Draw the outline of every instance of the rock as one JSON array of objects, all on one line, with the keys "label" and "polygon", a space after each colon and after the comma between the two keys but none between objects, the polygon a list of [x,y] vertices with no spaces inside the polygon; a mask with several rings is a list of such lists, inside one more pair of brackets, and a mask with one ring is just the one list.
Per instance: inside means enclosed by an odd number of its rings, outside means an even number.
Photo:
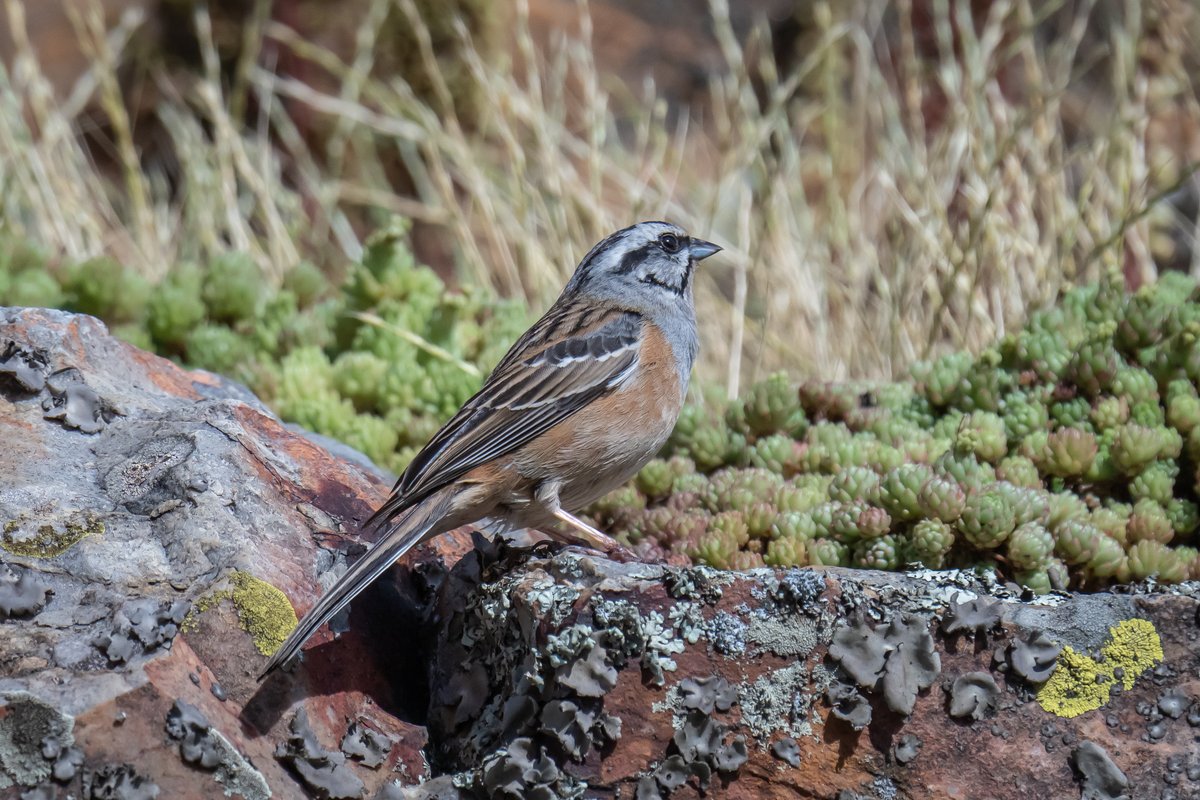
[{"label": "rock", "polygon": [[[0,360],[13,368],[0,376],[0,576],[0,787],[43,782],[56,770],[69,790],[148,792],[152,783],[161,797],[212,796],[228,789],[247,798],[305,796],[287,766],[273,756],[297,711],[306,711],[313,736],[335,751],[353,724],[393,743],[386,753],[367,751],[374,768],[352,766],[367,791],[373,793],[397,771],[411,780],[424,775],[424,728],[403,721],[413,704],[400,672],[383,669],[402,648],[404,629],[383,638],[361,607],[352,610],[347,631],[335,643],[325,631],[300,668],[260,686],[254,679],[268,652],[295,622],[295,611],[306,610],[360,544],[351,534],[390,488],[371,468],[337,457],[285,425],[243,389],[209,373],[191,372],[118,341],[94,318],[55,311],[0,309]],[[42,755],[42,741],[5,732],[4,721],[31,716],[62,732],[62,754]],[[450,563],[471,545],[465,536],[451,534],[415,556],[409,565]],[[408,608],[413,585],[402,566],[400,581],[359,606]]]},{"label": "rock", "polygon": [[[1100,797],[1127,778],[1129,787],[1179,786],[1179,798],[1200,791],[1200,783],[1183,784],[1187,765],[1195,761],[1196,728],[1186,724],[1184,706],[1200,708],[1199,585],[1154,591],[1058,596],[1027,601],[969,575],[951,572],[912,575],[831,569],[733,572],[621,563],[568,550],[552,556],[483,548],[454,567],[438,599],[446,628],[439,636],[428,720],[433,771],[456,773],[464,797],[489,796],[502,788],[519,796],[569,796],[603,787],[602,797],[694,797],[703,790],[722,798],[845,797],[961,798]],[[1059,653],[1075,655],[1051,671],[1045,662]],[[1005,654],[1013,647],[1021,654],[1014,670]]]},{"label": "rock", "polygon": [[356,526],[386,494],[389,483],[356,456],[340,457],[283,424],[242,388],[122,345],[92,318],[48,311],[0,309],[0,557],[0,800],[57,796],[143,798],[208,797],[277,798],[696,797],[699,790],[727,798],[870,798],[1187,797],[1200,791],[1200,763],[1193,752],[1200,723],[1200,604],[1197,584],[1025,600],[971,575],[802,569],[737,573],[614,561],[581,550],[497,545],[480,535],[454,532],[420,549],[362,596],[334,633],[322,631],[296,666],[259,684],[255,676],[274,646],[362,545]]}]

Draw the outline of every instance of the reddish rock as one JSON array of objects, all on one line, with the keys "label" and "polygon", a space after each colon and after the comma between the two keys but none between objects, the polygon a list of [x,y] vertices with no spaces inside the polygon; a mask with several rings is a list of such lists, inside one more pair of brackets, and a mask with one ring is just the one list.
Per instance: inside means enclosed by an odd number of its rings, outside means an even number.
[{"label": "reddish rock", "polygon": [[[363,546],[355,540],[356,525],[385,497],[390,481],[289,429],[243,389],[208,373],[191,372],[118,341],[93,318],[41,310],[0,309],[0,549],[0,581],[15,576],[49,590],[41,603],[13,618],[0,602],[0,729],[15,692],[28,692],[74,720],[70,733],[85,758],[68,790],[106,765],[125,764],[160,787],[160,797],[207,797],[220,790],[212,775],[179,759],[179,744],[164,734],[167,715],[177,700],[191,704],[210,722],[277,797],[305,797],[292,774],[273,756],[297,710],[305,708],[311,728],[326,747],[337,751],[349,724],[356,721],[395,740],[383,765],[373,769],[350,765],[370,793],[394,777],[421,778],[425,729],[409,722],[414,704],[407,686],[396,684],[404,633],[380,637],[369,616],[356,609],[340,639],[324,630],[300,668],[259,685],[255,678],[265,659],[248,629],[247,614],[266,625],[287,608],[270,591],[237,596],[234,575],[252,576],[251,589],[274,586],[301,612],[320,596],[322,576]],[[405,605],[411,565],[451,563],[471,545],[466,535],[444,536],[395,571],[400,580],[372,594],[372,606]],[[63,381],[92,400],[58,420],[48,419],[45,407]],[[0,796],[12,780],[0,754]],[[15,364],[34,367],[21,373],[36,389],[17,381]],[[82,433],[79,424],[99,426],[99,433]]]},{"label": "reddish rock", "polygon": [[[459,562],[442,603],[450,619],[436,659],[443,684],[434,690],[429,721],[434,769],[462,771],[459,779],[487,795],[508,772],[485,766],[499,758],[509,771],[543,752],[561,767],[553,782],[525,781],[522,792],[544,787],[563,794],[586,784],[588,796],[697,798],[706,780],[710,795],[733,798],[1078,798],[1088,777],[1072,766],[1077,749],[1099,747],[1123,775],[1132,798],[1200,796],[1200,604],[1195,583],[1169,593],[1084,595],[1025,600],[963,574],[934,572],[922,577],[842,570],[729,573],[613,563],[571,553],[540,559],[509,552],[483,570],[488,578],[476,586],[474,558]],[[1091,658],[1111,646],[1132,623],[1141,647],[1160,641],[1164,658],[1149,658],[1145,670],[1098,708],[1067,719],[1045,710],[1037,698],[1041,683],[1019,676],[1009,664],[1011,649],[1040,630],[1056,650],[1064,644]],[[557,711],[570,702],[578,719],[592,724],[583,751],[571,758]],[[870,715],[861,728],[833,714],[827,696],[840,682],[857,699],[844,705]],[[695,699],[700,685],[721,686],[734,700],[724,709]],[[620,718],[620,737],[608,743],[596,720]],[[985,597],[985,607],[972,618],[970,598]],[[502,755],[508,742],[518,742],[516,757]],[[594,680],[579,682],[580,668]]]}]

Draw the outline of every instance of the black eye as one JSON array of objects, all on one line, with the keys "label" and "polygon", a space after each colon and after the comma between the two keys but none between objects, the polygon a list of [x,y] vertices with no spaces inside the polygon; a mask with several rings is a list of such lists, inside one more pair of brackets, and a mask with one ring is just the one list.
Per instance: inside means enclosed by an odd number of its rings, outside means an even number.
[{"label": "black eye", "polygon": [[679,239],[676,235],[669,233],[664,233],[659,238],[659,242],[665,251],[672,254],[679,252],[681,248],[681,244]]}]

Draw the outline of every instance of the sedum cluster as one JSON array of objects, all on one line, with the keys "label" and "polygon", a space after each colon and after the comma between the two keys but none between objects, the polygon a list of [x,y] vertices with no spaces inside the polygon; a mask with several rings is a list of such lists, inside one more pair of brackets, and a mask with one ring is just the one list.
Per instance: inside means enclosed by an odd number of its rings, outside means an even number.
[{"label": "sedum cluster", "polygon": [[206,265],[179,263],[156,285],[114,261],[103,257],[75,264],[48,264],[44,255],[20,241],[0,235],[0,305],[55,307],[92,314],[106,321],[117,335],[145,349],[243,381],[284,419],[351,445],[392,471],[400,471],[440,424],[478,389],[485,374],[529,323],[526,312],[517,302],[499,302],[482,292],[451,292],[431,269],[417,264],[407,244],[407,226],[397,223],[369,239],[360,263],[351,266],[344,280],[334,284],[314,265],[302,262],[287,273],[279,287],[271,285],[251,257],[227,254]]},{"label": "sedum cluster", "polygon": [[1164,584],[1200,578],[1197,494],[1200,436],[1200,292],[1190,278],[1172,273],[1128,297],[1117,284],[1079,288],[977,357],[959,352],[913,367],[911,380],[883,385],[804,383],[797,387],[780,373],[755,386],[736,402],[687,407],[663,455],[646,466],[633,482],[589,508],[589,516],[645,558],[729,568],[823,565],[895,570],[913,566],[997,569],[1007,578],[1040,593],[1056,589],[1087,589],[1152,577]]}]

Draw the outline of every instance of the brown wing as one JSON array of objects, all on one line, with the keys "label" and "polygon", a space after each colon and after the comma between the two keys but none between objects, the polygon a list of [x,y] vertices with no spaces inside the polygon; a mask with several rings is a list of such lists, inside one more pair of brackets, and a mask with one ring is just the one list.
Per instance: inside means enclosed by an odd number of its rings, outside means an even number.
[{"label": "brown wing", "polygon": [[618,310],[572,313],[569,308],[547,314],[507,353],[479,391],[417,454],[397,483],[388,501],[365,524],[380,523],[474,468],[517,449],[618,386],[631,375],[637,363],[641,340],[642,318],[636,314]]}]

